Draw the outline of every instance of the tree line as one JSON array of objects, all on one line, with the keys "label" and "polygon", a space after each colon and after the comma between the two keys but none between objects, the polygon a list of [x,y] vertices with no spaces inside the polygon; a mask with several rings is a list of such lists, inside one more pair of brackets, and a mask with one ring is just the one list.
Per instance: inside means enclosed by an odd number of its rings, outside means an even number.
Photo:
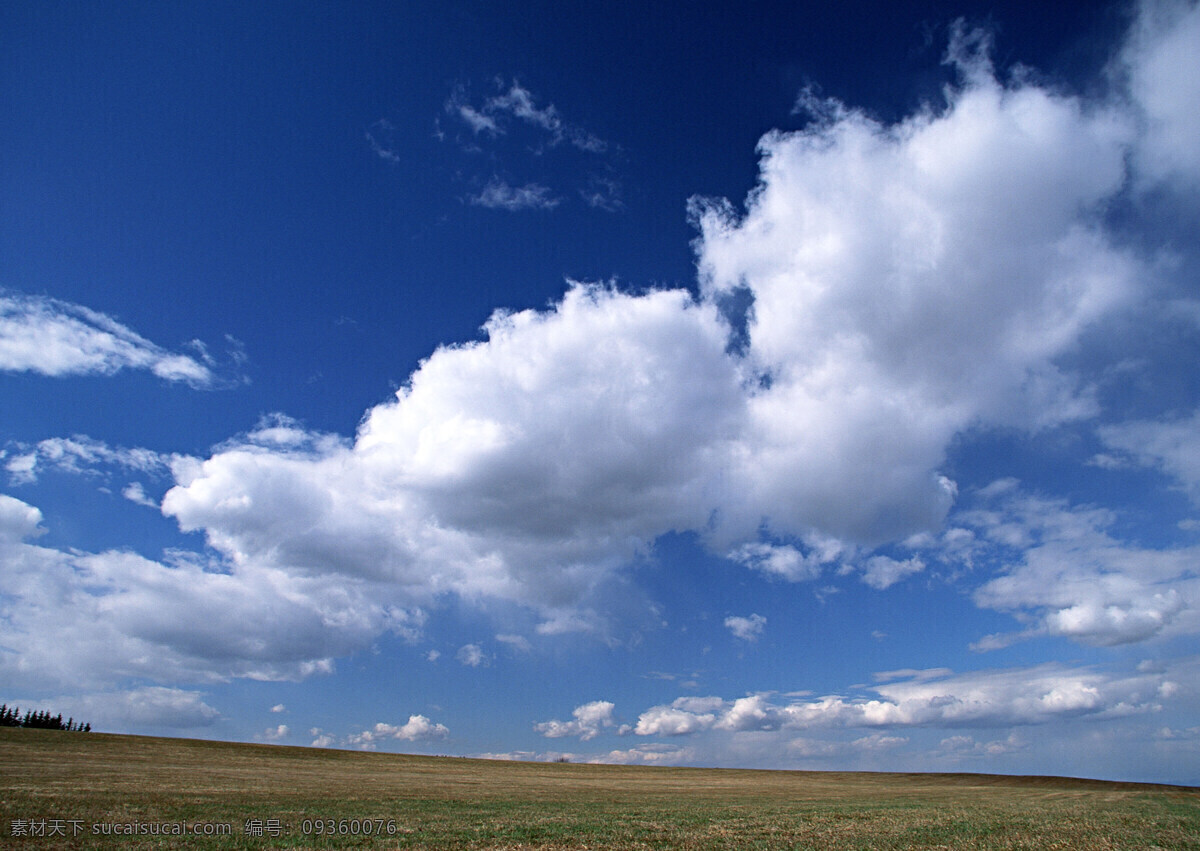
[{"label": "tree line", "polygon": [[91,732],[91,723],[75,722],[73,717],[64,722],[61,713],[53,716],[47,711],[37,711],[27,710],[22,717],[19,707],[9,709],[5,703],[0,708],[0,727],[16,727],[85,732]]}]

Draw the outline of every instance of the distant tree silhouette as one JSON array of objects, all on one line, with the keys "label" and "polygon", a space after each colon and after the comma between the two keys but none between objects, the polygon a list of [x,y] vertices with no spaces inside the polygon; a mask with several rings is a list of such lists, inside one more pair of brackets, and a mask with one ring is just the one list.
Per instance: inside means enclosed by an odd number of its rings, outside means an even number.
[{"label": "distant tree silhouette", "polygon": [[85,732],[91,732],[90,723],[76,723],[72,716],[65,724],[60,713],[52,716],[49,711],[41,710],[35,712],[28,709],[22,717],[19,707],[10,708],[4,703],[0,708],[0,727],[17,727]]}]

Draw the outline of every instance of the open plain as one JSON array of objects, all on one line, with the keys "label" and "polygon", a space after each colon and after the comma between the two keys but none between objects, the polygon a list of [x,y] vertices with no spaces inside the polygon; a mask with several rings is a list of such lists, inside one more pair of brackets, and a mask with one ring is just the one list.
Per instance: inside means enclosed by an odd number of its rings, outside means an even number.
[{"label": "open plain", "polygon": [[509,849],[1044,848],[1200,848],[1200,789],[1062,778],[953,774],[834,773],[531,763],[401,755],[59,731],[0,729],[0,845],[19,848],[505,848]]}]

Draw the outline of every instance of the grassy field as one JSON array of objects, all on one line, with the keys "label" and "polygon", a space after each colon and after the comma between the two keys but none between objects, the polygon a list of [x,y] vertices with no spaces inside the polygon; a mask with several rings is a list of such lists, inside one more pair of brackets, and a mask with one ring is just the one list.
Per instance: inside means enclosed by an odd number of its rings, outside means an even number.
[{"label": "grassy field", "polygon": [[[991,776],[752,771],[500,762],[39,730],[0,729],[0,846],[23,848],[289,848],[605,848],[609,849],[942,848],[1200,848],[1200,789],[1053,778]],[[160,830],[223,831],[223,836],[104,835],[116,829],[149,831],[152,824]]]}]

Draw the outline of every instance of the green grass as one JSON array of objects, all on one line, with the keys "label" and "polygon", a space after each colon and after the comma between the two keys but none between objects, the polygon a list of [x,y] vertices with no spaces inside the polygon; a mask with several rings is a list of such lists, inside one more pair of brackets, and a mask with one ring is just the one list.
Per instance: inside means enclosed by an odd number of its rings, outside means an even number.
[{"label": "green grass", "polygon": [[[789,772],[500,762],[39,730],[0,729],[0,846],[23,848],[393,848],[684,849],[935,848],[1200,849],[1200,789],[1055,778],[980,775]],[[93,836],[93,825],[181,823],[231,825],[225,837]],[[354,819],[382,820],[388,831],[380,835],[320,836],[300,830],[305,820],[344,821],[348,832]],[[62,820],[66,838],[13,837],[13,821]],[[287,830],[279,837],[245,835],[250,820],[277,820]],[[71,819],[83,828],[72,838]]]}]

